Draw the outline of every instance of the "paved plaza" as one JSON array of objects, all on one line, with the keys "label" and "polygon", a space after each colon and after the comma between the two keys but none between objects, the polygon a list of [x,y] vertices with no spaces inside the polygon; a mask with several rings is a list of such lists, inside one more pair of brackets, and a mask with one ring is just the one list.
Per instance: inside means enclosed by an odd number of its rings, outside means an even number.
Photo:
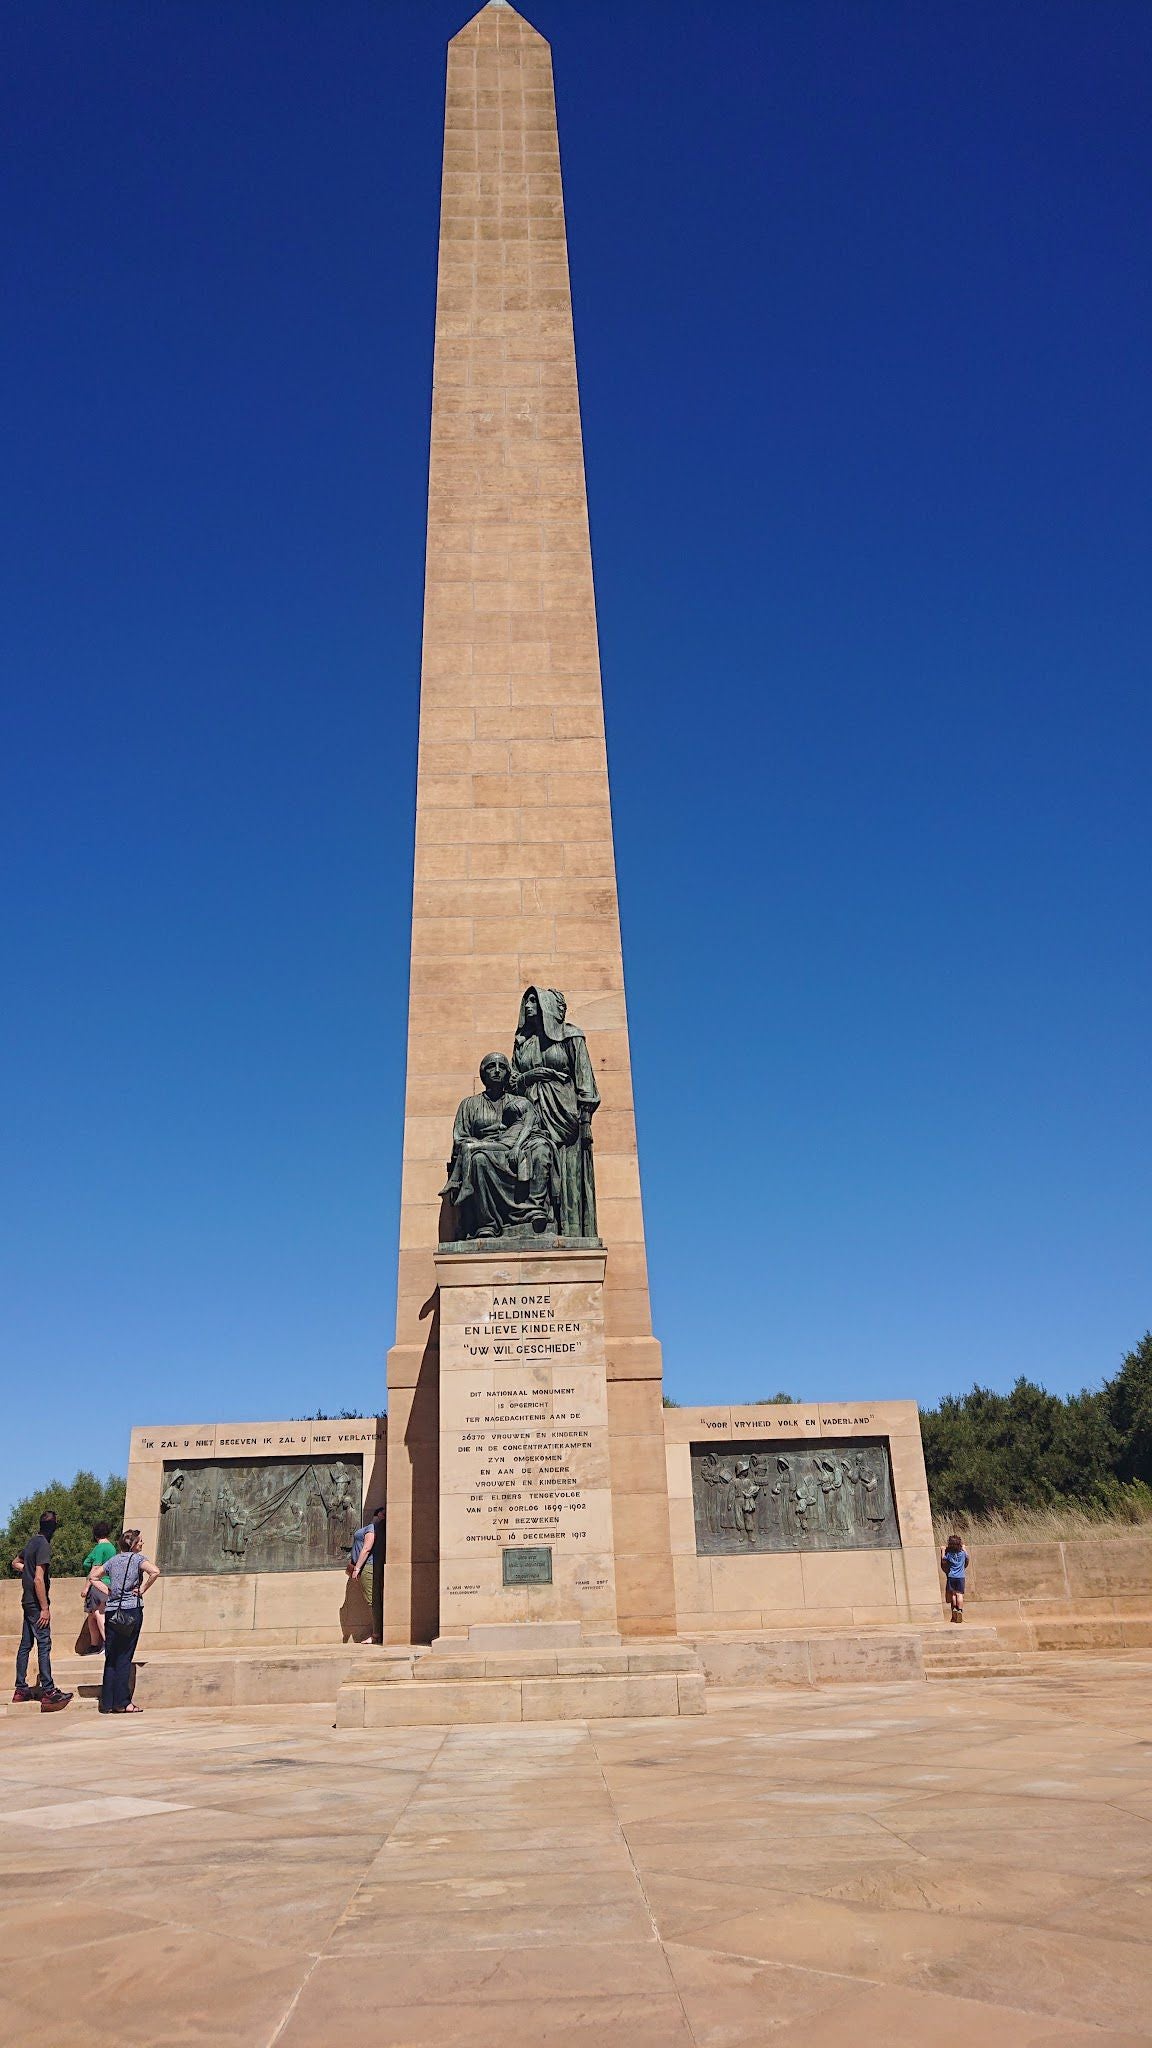
[{"label": "paved plaza", "polygon": [[1047,1659],[1019,1678],[712,1695],[701,1718],[337,1733],[327,1708],[160,1711],[109,1723],[83,1707],[53,1718],[14,1708],[3,1724],[0,2042],[87,2048],[98,2038],[133,2048],[315,2048],[357,2039],[378,2044],[626,2043],[633,2047],[878,2043],[991,2048],[1114,2048],[1152,2040],[1152,1656],[1132,1651],[1113,1658]]}]

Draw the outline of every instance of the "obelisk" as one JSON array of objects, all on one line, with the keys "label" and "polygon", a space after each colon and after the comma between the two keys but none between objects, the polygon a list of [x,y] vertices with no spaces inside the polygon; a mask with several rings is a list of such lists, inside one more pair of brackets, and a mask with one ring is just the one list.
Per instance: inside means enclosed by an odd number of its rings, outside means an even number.
[{"label": "obelisk", "polygon": [[616,1623],[623,1634],[672,1633],[675,1621],[661,1406],[661,1350],[652,1335],[633,1103],[572,315],[550,47],[506,0],[491,0],[449,44],[435,337],[397,1329],[389,1360],[387,1641],[428,1642],[441,1626],[440,1339],[443,1316],[435,1259],[453,1114],[488,1049],[509,1051],[524,988],[562,989],[594,1062],[603,1102],[594,1122],[598,1228],[604,1248],[602,1298]]}]

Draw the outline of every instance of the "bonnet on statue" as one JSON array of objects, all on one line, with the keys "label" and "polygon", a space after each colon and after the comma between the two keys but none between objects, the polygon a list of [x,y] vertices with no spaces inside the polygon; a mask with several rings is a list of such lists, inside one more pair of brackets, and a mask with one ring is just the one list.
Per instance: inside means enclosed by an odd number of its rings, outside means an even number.
[{"label": "bonnet on statue", "polygon": [[[585,1036],[578,1026],[566,1022],[566,999],[561,991],[530,985],[523,993],[516,1030],[517,1043],[529,1035],[538,1035],[549,1043],[561,1043],[565,1040]],[[527,1022],[524,1004],[530,995],[535,996],[539,1007],[539,1024]]]},{"label": "bonnet on statue", "polygon": [[561,991],[529,984],[521,999],[512,1062],[512,1087],[531,1102],[552,1151],[552,1190],[562,1238],[596,1239],[596,1207],[590,1124],[600,1098],[583,1030],[566,1020],[566,999]]}]

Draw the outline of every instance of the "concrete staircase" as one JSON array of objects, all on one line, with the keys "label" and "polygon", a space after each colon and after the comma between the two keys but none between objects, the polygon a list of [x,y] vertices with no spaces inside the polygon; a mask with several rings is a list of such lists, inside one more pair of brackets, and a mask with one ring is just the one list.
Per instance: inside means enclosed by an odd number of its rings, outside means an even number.
[{"label": "concrete staircase", "polygon": [[966,1621],[961,1625],[952,1624],[925,1634],[922,1643],[924,1676],[928,1680],[1019,1675],[1022,1668],[1019,1652],[1002,1641],[994,1627]]}]

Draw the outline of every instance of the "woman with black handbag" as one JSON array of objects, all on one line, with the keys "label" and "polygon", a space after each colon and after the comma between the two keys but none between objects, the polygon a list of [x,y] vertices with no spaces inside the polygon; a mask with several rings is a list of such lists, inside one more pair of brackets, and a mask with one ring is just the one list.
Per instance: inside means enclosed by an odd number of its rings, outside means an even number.
[{"label": "woman with black handbag", "polygon": [[141,1531],[127,1528],[120,1537],[119,1552],[114,1558],[94,1568],[88,1577],[91,1584],[100,1579],[107,1584],[108,1596],[104,1612],[105,1628],[105,1661],[100,1708],[101,1713],[142,1713],[130,1698],[133,1661],[143,1621],[143,1596],[160,1575],[158,1568],[143,1557]]}]

